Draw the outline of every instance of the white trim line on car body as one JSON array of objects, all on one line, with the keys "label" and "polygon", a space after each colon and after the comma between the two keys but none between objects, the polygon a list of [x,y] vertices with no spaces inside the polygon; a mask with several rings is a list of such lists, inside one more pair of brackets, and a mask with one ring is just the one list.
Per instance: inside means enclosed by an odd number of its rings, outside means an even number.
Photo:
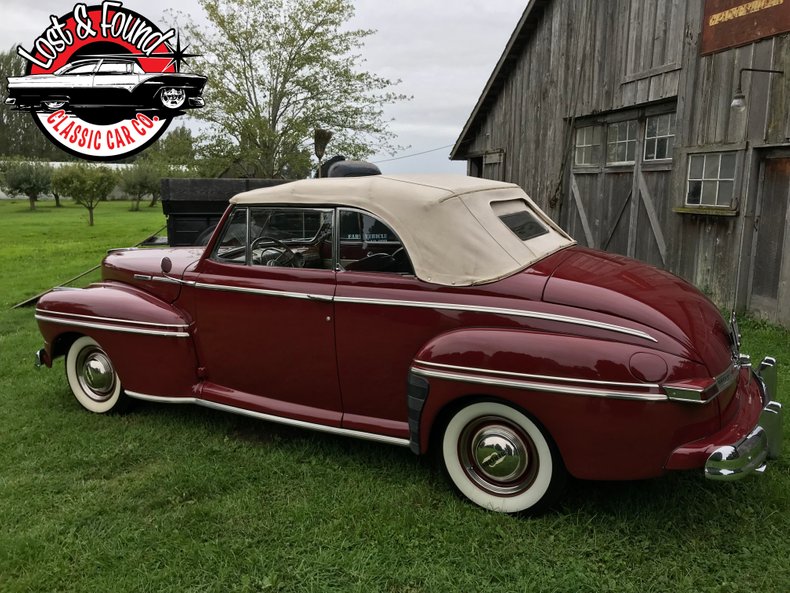
[{"label": "white trim line on car body", "polygon": [[453,371],[458,371],[507,376],[517,378],[579,383],[605,386],[653,389],[660,389],[661,385],[653,383],[639,383],[617,382],[597,380],[572,378],[555,376],[530,374],[479,368],[462,366],[431,362],[419,360],[414,360],[415,364]]},{"label": "white trim line on car body", "polygon": [[509,379],[485,377],[477,375],[428,370],[411,367],[411,371],[420,376],[444,379],[452,381],[465,382],[511,388],[560,394],[615,399],[632,400],[648,402],[668,401],[667,396],[662,394],[611,391],[599,389],[584,389],[577,387],[540,383]]},{"label": "white trim line on car body", "polygon": [[637,337],[657,343],[657,339],[642,331],[612,324],[579,318],[549,313],[536,312],[514,309],[435,302],[411,301],[384,299],[374,299],[354,297],[335,297],[335,302],[349,303],[372,304],[387,306],[395,306],[473,312],[520,317],[565,323],[601,329]]},{"label": "white trim line on car body", "polygon": [[281,297],[311,300],[330,301],[353,304],[369,304],[385,306],[392,306],[485,313],[559,322],[605,330],[632,336],[657,343],[657,339],[643,331],[603,322],[549,313],[534,312],[522,310],[448,303],[386,299],[375,299],[355,297],[342,297],[262,289],[196,282],[194,287],[220,291],[225,291]]},{"label": "white trim line on car body", "polygon": [[483,307],[472,305],[464,305],[426,301],[404,301],[392,299],[374,299],[355,297],[331,297],[327,295],[283,291],[279,290],[268,290],[261,288],[249,288],[241,286],[229,286],[225,284],[207,284],[203,282],[195,282],[194,287],[210,290],[246,293],[295,299],[301,299],[353,304],[372,305],[379,305],[391,307],[412,307],[420,309],[434,309],[448,311],[466,311],[472,313],[489,313],[493,315],[506,315],[512,317],[523,317],[594,328],[632,336],[657,343],[659,341],[649,334],[639,330],[603,322],[552,313],[540,313],[518,309],[506,309],[498,307]]},{"label": "white trim line on car body", "polygon": [[217,284],[209,284],[200,282],[196,282],[194,286],[197,288],[202,288],[210,290],[236,292],[287,298],[318,300],[323,300],[330,295],[316,295],[305,293],[299,293],[293,292],[272,290],[233,286]]},{"label": "white trim line on car body", "polygon": [[124,324],[139,325],[154,327],[186,329],[190,326],[187,324],[171,324],[148,322],[137,321],[115,318],[70,313],[40,309],[36,309],[36,313],[69,317],[99,321],[100,322],[111,322]]},{"label": "white trim line on car body", "polygon": [[128,333],[137,334],[167,337],[186,338],[190,337],[189,332],[173,331],[166,331],[126,327],[72,320],[63,318],[52,317],[36,314],[35,318],[40,321],[58,323],[71,326]]},{"label": "white trim line on car body", "polygon": [[147,395],[132,391],[124,390],[129,397],[146,401],[161,403],[184,403],[193,404],[221,411],[247,416],[257,419],[315,431],[377,442],[408,448],[411,442],[407,439],[335,427],[258,412],[194,397],[168,397]]}]

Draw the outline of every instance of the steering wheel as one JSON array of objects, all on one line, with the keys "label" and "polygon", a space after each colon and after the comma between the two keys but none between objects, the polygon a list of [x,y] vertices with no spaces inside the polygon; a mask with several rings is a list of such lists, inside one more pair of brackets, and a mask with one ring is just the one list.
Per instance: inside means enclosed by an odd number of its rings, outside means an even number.
[{"label": "steering wheel", "polygon": [[296,253],[286,244],[281,240],[266,236],[262,236],[253,240],[250,247],[252,252],[260,243],[266,242],[272,245],[266,249],[273,249],[280,252],[275,258],[267,261],[264,265],[271,266],[279,266],[302,267],[304,264],[304,260],[301,254]]}]

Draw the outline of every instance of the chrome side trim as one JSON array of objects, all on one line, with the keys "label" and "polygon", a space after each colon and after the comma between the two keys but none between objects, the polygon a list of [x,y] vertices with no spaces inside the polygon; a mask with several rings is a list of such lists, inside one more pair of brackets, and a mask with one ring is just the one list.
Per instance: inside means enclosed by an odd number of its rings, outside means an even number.
[{"label": "chrome side trim", "polygon": [[419,308],[486,313],[551,321],[601,329],[645,339],[657,343],[657,339],[642,331],[621,326],[579,318],[548,313],[540,313],[515,309],[455,304],[449,303],[360,298],[356,297],[334,297],[336,302]]},{"label": "chrome side trim", "polygon": [[330,297],[326,295],[321,295],[262,289],[196,282],[195,287],[211,290],[243,293],[331,302],[381,305],[386,306],[392,306],[486,313],[527,318],[565,323],[610,331],[636,337],[657,343],[657,339],[642,331],[612,324],[568,316],[545,313],[537,313],[523,310],[433,302],[393,300],[389,299],[373,299],[353,297]]},{"label": "chrome side trim", "polygon": [[644,401],[667,401],[667,396],[660,394],[611,391],[602,389],[586,389],[572,386],[556,385],[511,379],[485,377],[483,376],[422,369],[411,367],[411,372],[420,376],[444,379],[452,381],[465,382],[503,387],[568,395]]},{"label": "chrome side trim", "polygon": [[199,399],[192,397],[174,397],[156,396],[144,394],[127,390],[123,391],[130,397],[141,400],[159,403],[180,404],[197,404]]},{"label": "chrome side trim", "polygon": [[658,389],[661,385],[650,383],[637,383],[615,382],[596,380],[581,379],[544,375],[511,372],[438,363],[419,360],[413,362],[420,365],[459,371],[497,375],[521,378],[565,382],[579,383],[597,385],[602,385],[616,387],[628,387],[649,389],[651,388]]},{"label": "chrome side trim", "polygon": [[194,286],[200,288],[211,290],[244,293],[287,298],[292,298],[310,300],[326,300],[331,301],[332,297],[327,297],[327,295],[316,295],[305,293],[300,293],[262,289],[242,287],[237,287],[225,285],[219,285],[196,282]]},{"label": "chrome side trim", "polygon": [[183,338],[187,338],[191,335],[187,332],[171,331],[172,332],[157,330],[142,329],[88,322],[52,317],[36,314],[35,318],[40,321],[58,323],[77,327],[81,327],[127,333],[158,336]]},{"label": "chrome side trim", "polygon": [[36,313],[70,317],[92,320],[103,322],[109,322],[125,324],[140,325],[153,327],[172,328],[186,329],[190,326],[186,324],[169,324],[146,322],[96,316],[52,311],[40,309],[36,309]]},{"label": "chrome side trim", "polygon": [[251,417],[257,419],[310,430],[366,440],[404,447],[409,447],[409,440],[400,438],[329,426],[258,412],[197,398],[189,397],[180,398],[174,397],[153,396],[129,391],[124,392],[132,398],[148,401],[163,403],[185,403],[194,404],[212,409]]}]

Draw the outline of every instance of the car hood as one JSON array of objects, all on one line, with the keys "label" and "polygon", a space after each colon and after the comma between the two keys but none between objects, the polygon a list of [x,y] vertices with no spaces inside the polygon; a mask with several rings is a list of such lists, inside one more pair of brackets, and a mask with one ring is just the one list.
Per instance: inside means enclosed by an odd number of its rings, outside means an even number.
[{"label": "car hood", "polygon": [[675,339],[696,356],[698,362],[705,364],[712,376],[722,372],[732,363],[732,351],[728,327],[715,305],[691,284],[667,272],[626,257],[574,246],[565,251],[566,256],[559,264],[546,284],[543,301],[601,312],[637,322],[653,328]]}]

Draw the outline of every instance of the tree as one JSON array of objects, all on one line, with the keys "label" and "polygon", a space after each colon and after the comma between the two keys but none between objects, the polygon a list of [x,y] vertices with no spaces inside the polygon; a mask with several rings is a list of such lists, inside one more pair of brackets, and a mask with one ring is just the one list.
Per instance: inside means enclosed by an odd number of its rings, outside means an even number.
[{"label": "tree", "polygon": [[94,226],[94,210],[99,203],[108,196],[117,183],[116,175],[106,167],[76,164],[61,167],[54,179],[53,188],[61,195],[68,197],[88,209],[90,226]]},{"label": "tree", "polygon": [[334,131],[332,149],[354,158],[363,158],[378,150],[395,150],[394,135],[388,128],[382,112],[382,105],[408,98],[388,90],[397,82],[359,70],[360,51],[371,30],[348,30],[345,25],[354,14],[353,4],[345,0],[199,0],[211,26],[203,28],[189,21],[185,28],[192,44],[205,56],[197,61],[194,69],[210,77],[205,92],[206,106],[191,115],[211,123],[210,131],[203,136],[203,146],[210,161],[224,167],[219,173],[232,169],[238,175],[278,178],[286,176],[305,177],[311,169],[312,135],[316,127]]},{"label": "tree", "polygon": [[202,176],[200,172],[200,166],[196,156],[197,141],[190,130],[184,126],[178,126],[156,142],[137,159],[136,163],[144,164],[158,171],[159,178],[155,190],[149,192],[152,197],[149,207],[155,206],[160,196],[161,177],[170,177]]},{"label": "tree", "polygon": [[139,211],[139,205],[142,198],[147,195],[158,196],[160,189],[160,184],[162,176],[162,169],[147,159],[138,159],[133,165],[124,170],[119,173],[120,189],[132,199],[132,205],[130,209],[133,211]]},{"label": "tree", "polygon": [[[75,160],[71,156],[57,148],[39,130],[29,113],[15,110],[0,104],[0,155],[7,156],[20,156],[26,159],[53,160]],[[0,97],[4,100],[8,96],[7,87],[7,77],[24,75],[26,64],[24,59],[16,53],[15,49],[0,52]]]},{"label": "tree", "polygon": [[12,195],[25,195],[29,200],[31,210],[35,210],[38,197],[50,191],[51,185],[52,167],[46,164],[23,161],[6,163],[3,179],[3,189]]}]

